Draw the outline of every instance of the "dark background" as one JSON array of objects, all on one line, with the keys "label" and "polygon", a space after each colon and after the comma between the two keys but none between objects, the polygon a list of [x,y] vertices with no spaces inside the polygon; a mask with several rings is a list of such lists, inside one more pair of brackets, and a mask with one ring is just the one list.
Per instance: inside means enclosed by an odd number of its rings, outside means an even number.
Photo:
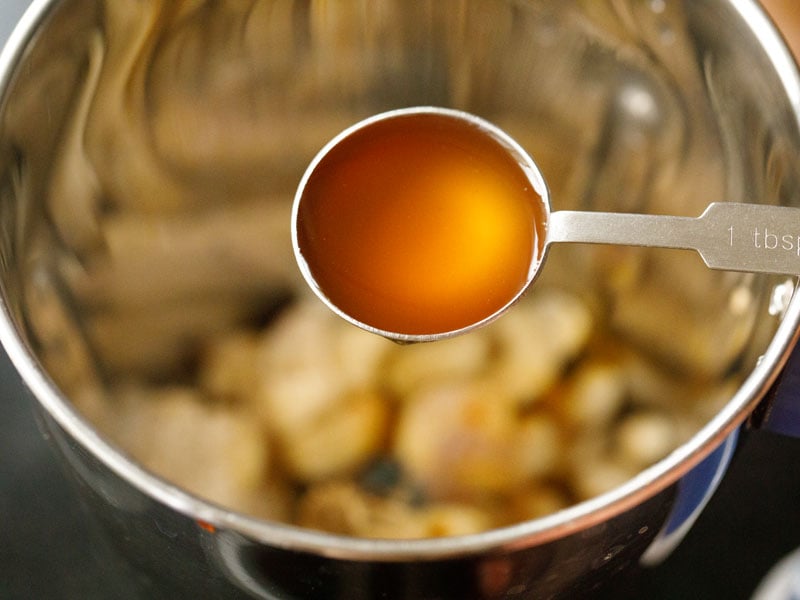
[{"label": "dark background", "polygon": [[[35,425],[33,405],[5,355],[0,351],[0,600],[35,599],[136,599],[131,587],[133,576],[98,544],[93,522],[61,470],[55,456]],[[761,431],[745,433],[732,466],[712,500],[678,550],[661,567],[631,574],[613,595],[620,598],[736,600],[747,599],[773,564],[800,544],[800,441]],[[0,0],[0,44],[5,40],[30,0]]]}]

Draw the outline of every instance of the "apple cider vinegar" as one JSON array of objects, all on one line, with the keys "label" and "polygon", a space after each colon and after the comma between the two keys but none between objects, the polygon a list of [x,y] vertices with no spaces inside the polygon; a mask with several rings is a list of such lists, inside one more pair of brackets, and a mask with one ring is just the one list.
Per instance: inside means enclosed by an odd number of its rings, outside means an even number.
[{"label": "apple cider vinegar", "polygon": [[442,112],[404,113],[365,124],[333,145],[310,170],[297,207],[296,222],[297,247],[320,291],[345,314],[373,328],[408,335],[431,335],[457,330],[483,321],[514,300],[525,287],[543,252],[546,216],[543,198],[536,189],[524,165],[507,145],[477,124]]}]

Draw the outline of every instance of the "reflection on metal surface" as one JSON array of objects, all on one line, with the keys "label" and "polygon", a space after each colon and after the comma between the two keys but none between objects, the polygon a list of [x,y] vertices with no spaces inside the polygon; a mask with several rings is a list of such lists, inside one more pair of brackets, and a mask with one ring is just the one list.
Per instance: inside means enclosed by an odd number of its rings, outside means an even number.
[{"label": "reflection on metal surface", "polygon": [[671,512],[661,531],[641,557],[642,564],[652,566],[666,559],[682,540],[695,522],[717,488],[730,463],[739,437],[738,430],[727,438],[723,444],[680,480],[677,487],[677,496]]},{"label": "reflection on metal surface", "polygon": [[795,291],[796,285],[795,281],[790,279],[774,287],[768,311],[770,315],[781,317],[784,315],[793,296]]}]

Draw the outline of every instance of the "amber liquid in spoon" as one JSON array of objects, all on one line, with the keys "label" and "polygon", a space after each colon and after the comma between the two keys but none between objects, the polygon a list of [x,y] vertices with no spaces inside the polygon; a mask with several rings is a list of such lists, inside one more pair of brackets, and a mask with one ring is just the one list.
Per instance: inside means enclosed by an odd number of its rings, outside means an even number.
[{"label": "amber liquid in spoon", "polygon": [[512,150],[468,120],[443,114],[424,112],[375,121],[342,138],[314,165],[303,188],[296,219],[296,243],[310,273],[324,295],[347,315],[373,328],[401,334],[432,335],[464,328],[489,318],[514,300],[527,285],[544,247],[546,214],[542,198]]}]

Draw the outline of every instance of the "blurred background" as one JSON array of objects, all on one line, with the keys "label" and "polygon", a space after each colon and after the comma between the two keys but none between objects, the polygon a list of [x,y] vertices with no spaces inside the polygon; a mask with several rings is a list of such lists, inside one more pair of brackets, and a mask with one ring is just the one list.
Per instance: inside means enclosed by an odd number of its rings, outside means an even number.
[{"label": "blurred background", "polygon": [[[5,355],[0,351],[0,599],[110,598],[125,599],[138,597],[133,590],[137,575],[108,553],[70,482],[64,477],[55,456],[37,428],[32,403]],[[718,491],[681,546],[663,565],[631,575],[619,588],[606,593],[609,598],[654,598],[747,599],[776,561],[800,545],[800,441],[760,431],[750,431],[743,435],[738,457]],[[775,15],[796,52],[800,51],[800,6],[796,0],[770,0],[766,3]],[[0,0],[0,43],[4,43],[30,0]]]}]

